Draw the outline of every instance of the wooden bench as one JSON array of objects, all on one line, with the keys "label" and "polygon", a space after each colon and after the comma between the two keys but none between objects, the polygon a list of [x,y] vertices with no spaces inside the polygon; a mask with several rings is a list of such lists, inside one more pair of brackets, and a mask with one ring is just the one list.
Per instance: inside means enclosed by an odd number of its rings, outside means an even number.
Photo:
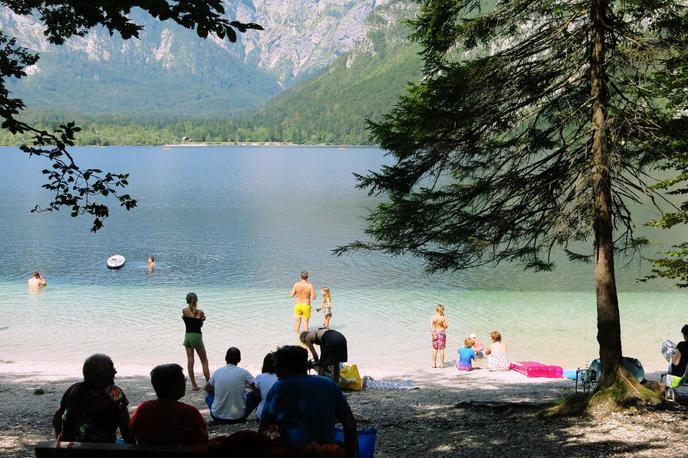
[{"label": "wooden bench", "polygon": [[193,447],[189,446],[161,447],[127,444],[94,443],[68,442],[45,441],[38,443],[35,447],[35,454],[37,458],[93,457],[95,456],[104,458],[141,457],[152,457],[156,458],[173,457],[190,457],[204,454],[200,449],[195,452]]}]

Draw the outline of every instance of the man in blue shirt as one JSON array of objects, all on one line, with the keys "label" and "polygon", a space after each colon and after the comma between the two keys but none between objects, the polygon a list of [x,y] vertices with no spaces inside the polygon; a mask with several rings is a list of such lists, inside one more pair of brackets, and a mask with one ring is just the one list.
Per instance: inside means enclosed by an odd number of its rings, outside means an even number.
[{"label": "man in blue shirt", "polygon": [[293,447],[302,447],[310,443],[335,444],[335,422],[341,422],[344,431],[345,453],[347,457],[355,457],[358,446],[356,422],[350,408],[339,387],[327,377],[307,375],[307,352],[304,348],[295,346],[282,346],[274,354],[275,369],[278,379],[267,395],[262,413],[259,431],[264,431],[272,425],[277,426],[283,445]]}]

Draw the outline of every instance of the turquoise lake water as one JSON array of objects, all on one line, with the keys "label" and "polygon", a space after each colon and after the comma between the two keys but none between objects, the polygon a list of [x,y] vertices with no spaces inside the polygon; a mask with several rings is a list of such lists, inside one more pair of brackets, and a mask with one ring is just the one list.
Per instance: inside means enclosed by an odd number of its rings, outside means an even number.
[{"label": "turquoise lake water", "polygon": [[[91,234],[89,218],[71,219],[67,213],[30,214],[33,205],[47,202],[49,195],[40,188],[46,163],[9,148],[0,149],[3,167],[0,171],[0,322],[0,370],[49,372],[61,367],[77,373],[82,360],[94,351],[110,353],[121,372],[147,373],[152,365],[163,362],[184,363],[182,309],[186,292],[195,291],[208,317],[203,335],[213,367],[220,366],[227,346],[239,346],[246,366],[256,371],[265,353],[282,344],[293,343],[291,286],[301,270],[308,270],[316,287],[331,287],[334,309],[332,326],[348,336],[350,360],[370,374],[400,373],[430,366],[429,320],[438,301],[446,305],[449,322],[447,360],[454,360],[456,349],[470,331],[485,339],[494,328],[502,332],[514,359],[534,359],[575,369],[596,356],[595,300],[591,265],[560,263],[553,273],[526,273],[516,266],[487,267],[469,271],[428,276],[417,259],[374,254],[330,255],[334,247],[362,237],[363,218],[376,202],[354,186],[353,172],[364,173],[388,161],[378,149],[365,148],[235,147],[77,148],[74,153],[81,164],[130,173],[130,193],[139,199],[139,207],[129,213],[116,208],[100,233]],[[640,358],[650,371],[666,366],[659,352],[660,341],[667,336],[677,340],[681,326],[688,321],[685,304],[686,293],[665,282],[639,284],[634,280],[648,271],[649,263],[638,258],[620,260],[618,273],[624,352]],[[40,293],[27,292],[26,280],[33,269],[42,272],[50,284]],[[685,235],[680,231],[647,233],[659,241],[645,254],[653,255],[672,238]],[[127,257],[127,265],[120,271],[108,271],[104,260],[115,252]],[[156,256],[156,272],[148,272],[146,258]],[[312,326],[323,320],[321,314],[313,314]],[[651,216],[639,215],[640,224]]]}]

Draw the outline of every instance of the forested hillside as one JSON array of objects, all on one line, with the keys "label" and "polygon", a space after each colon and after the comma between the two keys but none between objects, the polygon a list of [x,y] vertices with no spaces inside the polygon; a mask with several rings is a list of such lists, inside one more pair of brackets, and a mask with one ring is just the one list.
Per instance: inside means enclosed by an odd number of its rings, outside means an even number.
[{"label": "forested hillside", "polygon": [[[421,65],[417,46],[407,39],[409,30],[405,20],[415,14],[417,5],[400,1],[378,7],[367,17],[362,36],[352,52],[343,54],[316,76],[290,88],[255,111],[249,111],[239,114],[228,109],[225,115],[212,111],[205,115],[198,108],[210,99],[215,107],[220,97],[234,98],[232,105],[251,106],[243,97],[241,85],[225,93],[213,84],[185,86],[185,80],[181,78],[173,96],[165,98],[162,93],[170,90],[170,86],[157,84],[158,79],[151,77],[140,96],[152,108],[146,113],[132,114],[124,105],[133,96],[126,91],[142,91],[138,82],[128,85],[126,76],[117,82],[117,72],[95,74],[87,67],[79,71],[81,79],[106,78],[114,107],[108,114],[83,114],[99,112],[96,106],[83,111],[75,110],[65,99],[63,111],[28,109],[25,118],[43,127],[54,128],[69,120],[74,120],[82,129],[77,138],[77,145],[147,145],[177,143],[185,136],[192,142],[281,142],[305,144],[364,144],[369,142],[364,120],[378,117],[390,110],[405,89],[408,82],[419,79]],[[76,87],[88,92],[90,85],[80,85],[79,79],[62,81],[55,75],[56,85],[50,92],[72,94]],[[21,140],[0,129],[0,145],[20,144]],[[266,82],[255,78],[251,84],[258,88]],[[40,96],[50,97],[49,93],[37,91],[33,98]],[[218,78],[217,86],[231,83]],[[94,100],[98,97],[86,97],[79,103]]]},{"label": "forested hillside", "polygon": [[397,3],[377,10],[368,19],[366,36],[352,53],[341,57],[319,76],[294,87],[278,96],[259,109],[256,115],[246,120],[244,128],[239,131],[241,137],[266,138],[271,140],[299,143],[317,143],[360,144],[369,142],[365,119],[379,117],[390,109],[404,91],[408,82],[419,79],[421,65],[417,46],[407,40],[408,27],[404,20],[416,12],[415,4]]}]

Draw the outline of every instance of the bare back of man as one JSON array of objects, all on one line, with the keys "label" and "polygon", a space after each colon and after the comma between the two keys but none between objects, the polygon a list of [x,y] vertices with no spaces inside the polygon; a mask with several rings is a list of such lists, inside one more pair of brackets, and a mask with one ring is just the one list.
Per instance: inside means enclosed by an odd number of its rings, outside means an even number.
[{"label": "bare back of man", "polygon": [[304,331],[308,331],[309,327],[309,321],[311,314],[311,301],[316,298],[314,287],[308,280],[308,273],[304,271],[300,276],[300,280],[293,284],[290,296],[295,298],[294,313],[295,320],[294,327],[294,332],[299,333],[300,331],[301,323],[304,322]]},{"label": "bare back of man", "polygon": [[28,280],[28,288],[31,290],[39,290],[43,287],[47,286],[47,283],[43,277],[40,273],[36,271],[32,275]]}]

